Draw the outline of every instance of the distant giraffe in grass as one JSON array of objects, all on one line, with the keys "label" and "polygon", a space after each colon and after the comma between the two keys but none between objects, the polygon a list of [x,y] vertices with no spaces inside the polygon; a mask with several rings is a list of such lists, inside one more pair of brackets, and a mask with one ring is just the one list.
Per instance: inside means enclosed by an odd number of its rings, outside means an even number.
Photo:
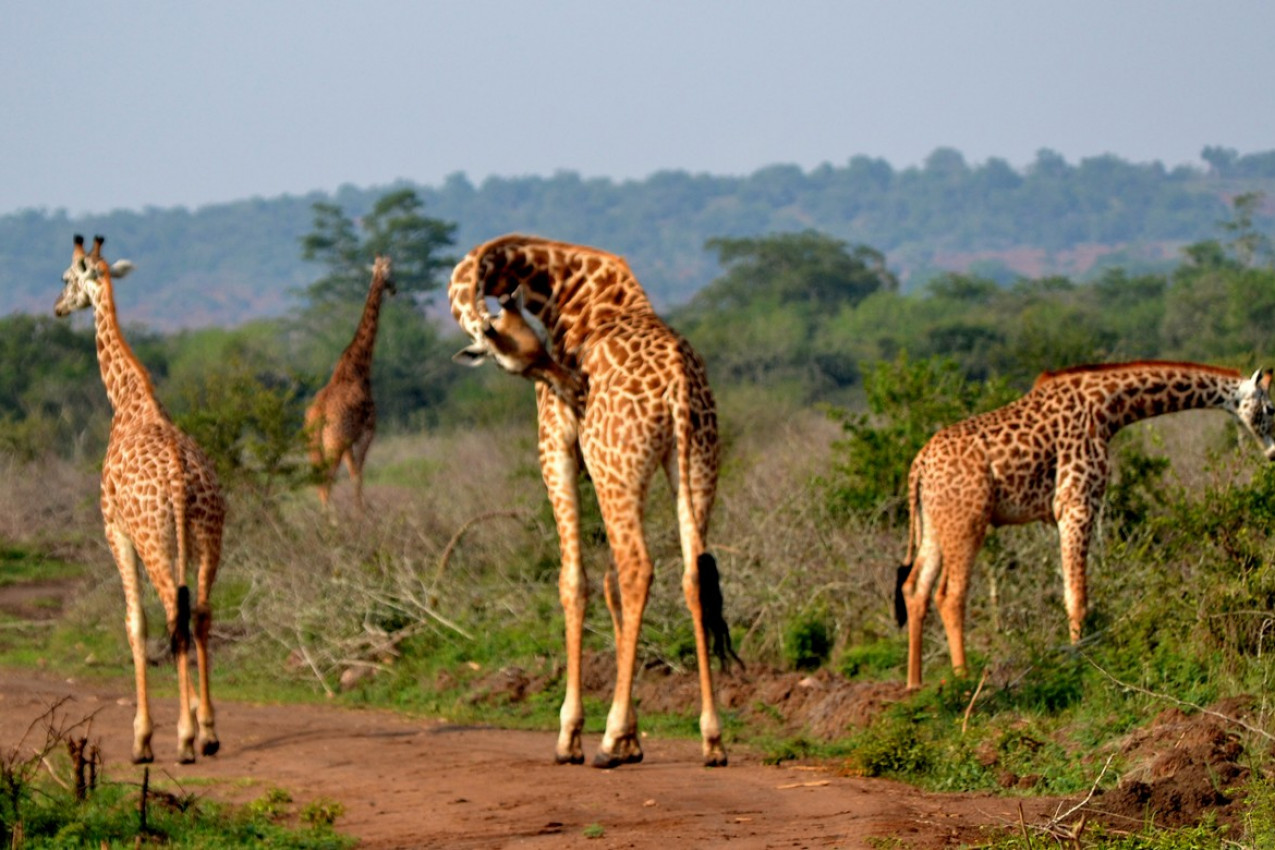
[{"label": "distant giraffe in grass", "polygon": [[909,626],[908,686],[919,687],[922,677],[921,638],[931,589],[946,630],[953,668],[964,671],[964,612],[971,568],[989,527],[1043,521],[1056,523],[1059,531],[1066,606],[1071,642],[1078,642],[1087,608],[1086,565],[1089,542],[1109,477],[1108,443],[1121,428],[1143,419],[1189,409],[1216,408],[1230,412],[1258,439],[1267,458],[1275,461],[1274,407],[1269,394],[1272,371],[1259,370],[1246,380],[1235,370],[1191,363],[1144,361],[1081,366],[1039,376],[1032,390],[1017,401],[940,430],[915,457],[909,475],[910,526],[907,563],[899,569],[896,615]]},{"label": "distant giraffe in grass", "polygon": [[[592,477],[614,562],[603,583],[616,638],[617,682],[603,740],[593,765],[606,768],[643,759],[631,695],[639,633],[653,571],[642,528],[650,480],[662,466],[675,493],[684,567],[682,586],[692,616],[700,680],[703,753],[706,765],[726,765],[709,664],[710,637],[724,663],[730,649],[715,559],[705,550],[709,516],[715,497],[719,455],[716,411],[703,362],[689,344],[660,320],[624,259],[600,250],[514,234],[475,247],[456,267],[448,290],[453,316],[475,342],[456,357],[475,366],[491,356],[506,371],[536,380],[541,470],[556,520],[561,553],[560,595],[566,618],[567,678],[556,757],[559,763],[582,763],[581,651],[587,584],[581,560],[578,479],[583,469]],[[485,299],[500,300],[503,310],[493,319]]]},{"label": "distant giraffe in grass", "polygon": [[310,447],[311,462],[321,475],[318,490],[321,503],[327,508],[331,488],[340,463],[344,459],[354,485],[356,504],[360,510],[364,509],[362,478],[364,462],[375,433],[376,413],[372,390],[372,362],[378,327],[380,308],[385,294],[394,295],[395,289],[389,257],[377,256],[372,268],[372,279],[362,315],[353,339],[339,358],[329,382],[319,391],[306,413],[305,421]]},{"label": "distant giraffe in grass", "polygon": [[[85,254],[82,236],[75,236],[72,263],[63,275],[64,289],[54,308],[61,318],[74,311],[93,307],[100,372],[113,410],[108,447],[102,469],[101,506],[107,541],[121,574],[125,594],[128,636],[133,658],[137,692],[132,758],[135,763],[152,762],[152,731],[146,677],[146,620],[141,601],[139,566],[144,566],[163,606],[178,670],[178,760],[184,764],[195,761],[196,721],[202,755],[213,755],[219,748],[210,696],[208,643],[211,624],[210,594],[219,564],[226,508],[212,464],[196,444],[175,426],[155,396],[149,375],[121,335],[113,294],[113,277],[122,278],[133,266],[125,260],[109,266],[101,254],[103,238],[97,236],[91,253]],[[199,676],[198,711],[191,710],[194,689],[189,672],[192,615]],[[192,612],[186,567],[197,563],[195,607]]]}]

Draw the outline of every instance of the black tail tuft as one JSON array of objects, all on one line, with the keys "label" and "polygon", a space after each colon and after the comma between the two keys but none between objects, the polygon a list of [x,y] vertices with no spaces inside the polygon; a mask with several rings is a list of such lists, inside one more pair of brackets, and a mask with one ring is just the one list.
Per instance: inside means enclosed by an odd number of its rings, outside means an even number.
[{"label": "black tail tuft", "polygon": [[724,600],[721,589],[719,573],[714,557],[708,553],[703,553],[698,556],[697,564],[699,576],[699,598],[704,627],[712,642],[712,652],[719,660],[723,670],[728,670],[732,660],[744,670],[745,664],[734,651],[728,625],[724,617]]},{"label": "black tail tuft", "polygon": [[188,588],[183,585],[177,589],[177,613],[171,636],[171,648],[174,655],[187,650],[191,641],[191,613],[190,596]]},{"label": "black tail tuft", "polygon": [[896,576],[896,583],[894,595],[894,606],[896,622],[899,627],[905,626],[908,621],[908,615],[906,603],[903,592],[903,586],[911,572],[912,564],[904,564],[897,567]]}]

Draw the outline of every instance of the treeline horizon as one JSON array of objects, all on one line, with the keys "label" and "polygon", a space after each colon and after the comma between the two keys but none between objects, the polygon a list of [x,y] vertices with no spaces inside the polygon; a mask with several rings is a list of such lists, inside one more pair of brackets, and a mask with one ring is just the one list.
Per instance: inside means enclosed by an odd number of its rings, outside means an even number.
[{"label": "treeline horizon", "polygon": [[[1181,247],[1215,236],[1234,196],[1257,192],[1275,198],[1275,150],[1245,154],[1213,145],[1202,150],[1200,166],[1133,163],[1109,154],[1072,162],[1045,148],[1021,170],[996,156],[972,165],[954,148],[938,148],[920,165],[897,169],[884,159],[856,155],[840,166],[771,165],[741,177],[664,170],[641,180],[616,180],[563,171],[550,176],[489,177],[476,185],[460,172],[431,187],[405,180],[379,187],[342,186],[336,190],[206,205],[71,216],[64,210],[28,209],[0,216],[0,315],[47,312],[56,293],[71,232],[102,233],[108,238],[108,255],[135,260],[139,274],[118,292],[122,320],[161,331],[214,326],[227,327],[288,314],[300,305],[298,294],[323,272],[301,258],[300,241],[313,225],[315,204],[335,204],[357,220],[386,192],[410,187],[424,203],[424,214],[456,225],[453,259],[483,240],[514,230],[587,244],[625,255],[661,310],[687,303],[723,270],[707,241],[811,230],[880,251],[906,291],[920,291],[945,272],[973,273],[1006,287],[1021,278],[1061,274],[1085,281],[1117,266],[1133,272],[1168,271],[1179,261]],[[1275,220],[1275,208],[1265,203],[1254,212],[1260,226]]]}]

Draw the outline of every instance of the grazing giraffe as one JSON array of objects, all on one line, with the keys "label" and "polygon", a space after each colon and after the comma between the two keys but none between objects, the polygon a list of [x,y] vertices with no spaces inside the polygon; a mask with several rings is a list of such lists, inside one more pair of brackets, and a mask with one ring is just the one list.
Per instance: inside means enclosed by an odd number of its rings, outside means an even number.
[{"label": "grazing giraffe", "polygon": [[372,391],[371,370],[380,310],[384,294],[396,294],[389,257],[377,256],[372,268],[372,279],[364,309],[353,339],[339,358],[329,382],[319,391],[306,413],[305,423],[310,445],[311,462],[321,475],[318,490],[322,505],[327,508],[331,486],[343,458],[354,483],[356,505],[363,511],[362,474],[363,466],[375,432],[375,408]]},{"label": "grazing giraffe", "polygon": [[1122,427],[1147,418],[1188,409],[1220,408],[1232,414],[1258,439],[1268,459],[1275,460],[1274,409],[1269,393],[1272,371],[1259,370],[1246,380],[1238,371],[1193,363],[1141,361],[1128,363],[1080,366],[1039,376],[1028,394],[1005,406],[949,426],[935,434],[914,459],[909,476],[910,525],[907,563],[899,568],[895,615],[909,626],[908,687],[919,687],[922,678],[921,633],[931,588],[946,631],[954,670],[965,671],[964,614],[970,571],[989,527],[1041,521],[1055,522],[1059,530],[1064,590],[1071,642],[1078,642],[1087,608],[1085,568],[1090,539],[1109,477],[1108,443]]},{"label": "grazing giraffe", "polygon": [[[134,664],[137,695],[132,762],[152,762],[152,729],[146,679],[146,617],[141,601],[139,564],[145,568],[163,606],[177,666],[180,709],[177,726],[179,762],[195,761],[196,718],[202,755],[213,755],[219,747],[210,695],[208,642],[211,623],[210,594],[219,564],[226,508],[212,464],[192,439],[177,429],[154,394],[150,377],[121,334],[114,301],[112,277],[121,278],[133,268],[126,260],[110,265],[100,255],[104,239],[96,236],[92,252],[85,254],[82,236],[75,236],[72,263],[63,275],[64,289],[54,308],[59,317],[92,306],[100,371],[113,412],[101,483],[101,506],[107,541],[122,577],[127,611],[126,626]],[[192,610],[186,570],[191,562],[198,564],[193,630],[199,673],[198,717],[191,706],[194,690],[189,669]]]},{"label": "grazing giraffe", "polygon": [[[513,234],[475,247],[455,268],[448,291],[453,316],[475,342],[455,356],[456,361],[476,366],[490,356],[505,370],[536,381],[540,465],[558,529],[561,561],[559,588],[566,621],[567,680],[556,752],[557,763],[582,763],[581,649],[587,589],[580,548],[578,479],[583,467],[592,478],[613,558],[603,586],[615,633],[617,664],[616,686],[604,736],[592,765],[607,768],[643,759],[631,696],[640,627],[653,570],[641,527],[651,480],[661,465],[675,494],[684,569],[682,586],[694,625],[701,696],[701,727],[705,765],[727,764],[713,693],[708,640],[724,665],[734,654],[724,616],[716,561],[705,549],[710,512],[715,498],[719,456],[715,404],[700,356],[658,317],[624,259],[597,249]],[[502,310],[493,320],[486,299],[499,300]]]}]

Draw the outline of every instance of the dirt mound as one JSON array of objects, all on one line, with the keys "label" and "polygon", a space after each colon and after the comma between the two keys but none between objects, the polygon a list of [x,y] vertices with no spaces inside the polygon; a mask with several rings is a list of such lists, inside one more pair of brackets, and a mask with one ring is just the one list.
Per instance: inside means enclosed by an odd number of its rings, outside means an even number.
[{"label": "dirt mound", "polygon": [[[780,671],[755,666],[714,676],[719,708],[735,711],[748,724],[776,725],[779,731],[831,740],[868,725],[887,706],[905,697],[906,690],[904,682],[854,682],[825,669],[813,674]],[[697,676],[675,672],[669,666],[656,664],[639,671],[633,692],[641,712],[698,714],[700,698]],[[480,678],[471,685],[470,701],[494,704],[518,703],[539,692],[561,690],[561,669],[547,675],[536,675],[517,667],[506,667]],[[587,693],[609,696],[614,684],[614,658],[607,653],[586,653],[582,666],[582,686]]]},{"label": "dirt mound", "polygon": [[1120,752],[1131,764],[1117,788],[1095,798],[1090,808],[1114,826],[1142,825],[1152,818],[1157,825],[1175,827],[1197,824],[1208,811],[1215,811],[1220,822],[1234,822],[1242,795],[1238,789],[1249,777],[1249,769],[1241,763],[1245,751],[1234,724],[1224,717],[1242,721],[1251,711],[1252,698],[1240,697],[1221,701],[1204,712],[1189,715],[1176,708],[1164,710],[1150,724],[1132,733]]}]

